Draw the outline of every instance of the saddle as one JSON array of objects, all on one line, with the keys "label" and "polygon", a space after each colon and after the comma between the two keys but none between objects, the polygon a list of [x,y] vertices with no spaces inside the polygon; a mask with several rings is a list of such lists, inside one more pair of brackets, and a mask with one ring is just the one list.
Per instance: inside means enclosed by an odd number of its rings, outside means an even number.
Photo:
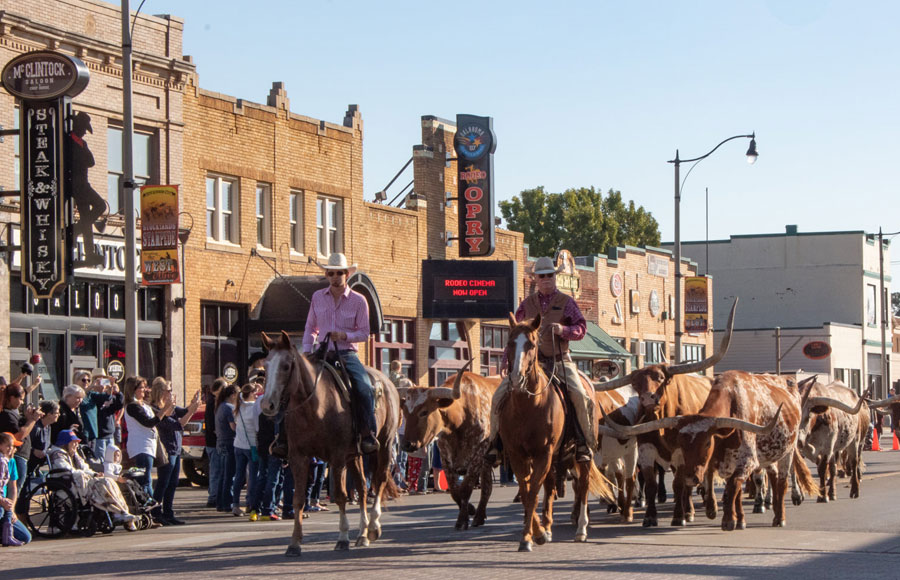
[{"label": "saddle", "polygon": [[[327,337],[315,352],[312,357],[317,369],[316,382],[320,379],[322,372],[328,372],[332,376],[334,386],[342,400],[350,406],[354,439],[359,443],[365,422],[364,412],[352,387],[352,381],[337,350],[335,342],[331,341],[333,348],[329,350],[329,337]],[[376,411],[383,404],[384,388],[382,384],[378,382],[370,374],[370,381],[373,386],[374,407]]]}]

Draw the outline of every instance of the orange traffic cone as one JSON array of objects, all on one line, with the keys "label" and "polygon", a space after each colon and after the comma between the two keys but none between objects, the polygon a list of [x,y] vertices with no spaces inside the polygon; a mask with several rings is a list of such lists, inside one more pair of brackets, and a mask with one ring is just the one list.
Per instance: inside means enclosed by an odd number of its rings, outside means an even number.
[{"label": "orange traffic cone", "polygon": [[893,438],[892,451],[896,451],[900,450],[900,441],[898,441],[898,437],[896,431],[894,431],[893,434]]},{"label": "orange traffic cone", "polygon": [[874,451],[881,451],[879,440],[879,437],[877,432],[873,432],[873,437],[871,450]]},{"label": "orange traffic cone", "polygon": [[436,485],[437,488],[442,491],[447,491],[449,487],[445,472],[442,468],[439,472],[438,482]]}]

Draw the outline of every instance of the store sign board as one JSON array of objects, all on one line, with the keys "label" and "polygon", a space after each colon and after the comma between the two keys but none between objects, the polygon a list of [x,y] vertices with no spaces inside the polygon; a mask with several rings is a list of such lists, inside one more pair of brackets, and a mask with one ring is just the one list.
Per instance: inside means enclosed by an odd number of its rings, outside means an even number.
[{"label": "store sign board", "polygon": [[819,360],[827,358],[831,354],[832,350],[829,344],[824,341],[811,341],[804,346],[802,350],[803,353],[808,359]]},{"label": "store sign board", "polygon": [[4,88],[15,97],[27,101],[52,100],[62,97],[74,97],[81,93],[89,82],[89,71],[85,63],[76,57],[52,51],[33,51],[21,55],[11,60],[4,68],[0,76]]},{"label": "store sign board", "polygon": [[688,333],[702,333],[707,332],[709,328],[708,281],[706,277],[686,277],[684,283],[685,287],[684,306],[684,330]]},{"label": "store sign board", "polygon": [[496,139],[493,131],[492,118],[460,114],[457,117],[457,132],[454,139],[454,147],[457,155],[459,220],[458,224],[459,252],[460,257],[480,257],[492,255],[495,249],[495,234],[493,192],[493,154],[496,148]]},{"label": "store sign board", "polygon": [[141,261],[142,283],[146,285],[162,285],[180,282],[180,271],[178,259],[178,185],[147,185],[140,188],[141,215],[141,234],[142,246]]},{"label": "store sign board", "polygon": [[424,318],[451,319],[506,319],[510,313],[515,311],[517,291],[516,284],[516,261],[423,260],[422,265],[422,305]]}]

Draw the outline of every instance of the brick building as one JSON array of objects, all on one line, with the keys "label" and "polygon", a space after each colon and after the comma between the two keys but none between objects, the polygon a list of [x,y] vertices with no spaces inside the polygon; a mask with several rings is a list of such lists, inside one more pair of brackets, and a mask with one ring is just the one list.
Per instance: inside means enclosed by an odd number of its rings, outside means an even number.
[{"label": "brick building", "polygon": [[[339,124],[293,114],[285,85],[275,82],[261,104],[203,90],[193,62],[182,54],[183,21],[175,17],[138,15],[134,31],[135,168],[138,182],[180,185],[181,225],[185,235],[182,284],[139,289],[140,373],[171,377],[185,398],[218,375],[244,381],[248,357],[261,349],[259,332],[286,330],[299,344],[312,290],[326,285],[316,262],[339,250],[360,267],[350,283],[369,301],[374,333],[362,350],[365,361],[386,371],[391,360],[399,359],[408,375],[419,384],[438,384],[475,356],[474,372],[497,373],[508,331],[506,319],[477,321],[467,325],[473,353],[455,321],[422,318],[421,264],[424,259],[459,259],[458,242],[447,239],[458,228],[457,169],[451,153],[456,124],[434,116],[421,117],[422,140],[411,148],[413,191],[397,207],[365,200],[362,157],[365,126],[358,106],[350,105]],[[78,269],[65,292],[52,300],[34,301],[18,281],[17,252],[0,269],[0,301],[11,313],[0,320],[0,367],[14,372],[31,353],[43,354],[44,397],[56,397],[75,370],[124,362],[124,248],[121,188],[122,93],[119,7],[97,0],[0,0],[0,66],[21,52],[45,48],[79,56],[90,68],[91,82],[72,107],[91,115],[93,132],[86,137],[96,162],[89,175],[92,185],[109,201],[110,217],[105,233],[95,232],[95,242],[105,259],[99,267]],[[591,324],[593,345],[581,344],[583,368],[590,371],[591,359],[613,353],[628,366],[657,360],[673,341],[670,299],[673,278],[670,253],[654,249],[618,248],[614,255],[571,259],[562,287],[579,291],[578,300]],[[517,266],[517,301],[532,290],[522,233],[498,230],[493,260],[514,260]],[[0,186],[18,188],[18,139],[0,144]],[[0,198],[0,225],[6,246],[17,244],[19,208],[10,198]],[[0,92],[0,124],[10,128],[18,122],[13,98]],[[709,337],[686,337],[688,355],[699,356],[708,350]],[[610,295],[610,278],[619,275],[622,295]],[[684,271],[696,268],[685,260]]]},{"label": "brick building", "polygon": [[[21,53],[37,50],[53,50],[79,57],[89,68],[91,80],[84,92],[74,99],[73,110],[90,114],[92,132],[84,136],[96,163],[89,171],[90,185],[108,200],[111,215],[104,233],[95,232],[95,245],[105,260],[97,267],[76,269],[65,291],[51,300],[34,300],[19,282],[19,252],[8,252],[0,272],[0,302],[9,314],[0,317],[0,374],[17,376],[19,365],[33,353],[44,355],[38,370],[44,377],[43,396],[55,398],[62,387],[70,383],[73,370],[107,366],[124,358],[124,275],[123,202],[120,193],[122,134],[121,15],[119,7],[94,0],[0,0],[0,67]],[[175,17],[158,16],[138,15],[134,29],[134,74],[135,166],[137,181],[148,183],[180,183],[182,179],[182,98],[184,83],[195,67],[181,58],[183,21]],[[166,307],[180,288],[143,288],[139,290],[139,336],[142,374],[180,374],[183,357],[179,339],[169,329],[181,327],[180,313]],[[7,190],[19,189],[19,139],[13,136],[0,145],[0,186]],[[0,231],[5,248],[19,244],[19,205],[17,196],[0,198]],[[18,127],[18,111],[14,98],[0,89],[0,124],[7,128]],[[75,247],[76,256],[83,254],[83,246]]]}]

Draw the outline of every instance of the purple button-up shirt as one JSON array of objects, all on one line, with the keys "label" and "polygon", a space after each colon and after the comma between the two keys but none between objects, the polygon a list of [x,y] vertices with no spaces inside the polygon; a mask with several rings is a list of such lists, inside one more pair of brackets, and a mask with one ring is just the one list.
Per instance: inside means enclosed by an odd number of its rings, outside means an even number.
[{"label": "purple button-up shirt", "polygon": [[348,286],[336,304],[329,287],[315,292],[312,297],[310,309],[306,323],[303,341],[303,352],[308,353],[314,351],[316,339],[320,336],[324,337],[328,332],[339,331],[344,332],[348,335],[346,341],[337,341],[337,349],[342,350],[358,350],[356,343],[365,341],[370,333],[368,304],[363,296],[357,292],[351,290]]},{"label": "purple button-up shirt", "polygon": [[[575,300],[570,298],[566,303],[564,310],[564,316],[568,318],[572,323],[571,325],[562,325],[563,327],[561,338],[567,341],[575,341],[582,340],[586,333],[586,321]],[[546,313],[549,307],[551,300],[559,293],[558,289],[548,295],[538,292],[540,308],[542,314]],[[516,320],[521,323],[525,317],[525,300],[523,300],[516,312]]]}]

